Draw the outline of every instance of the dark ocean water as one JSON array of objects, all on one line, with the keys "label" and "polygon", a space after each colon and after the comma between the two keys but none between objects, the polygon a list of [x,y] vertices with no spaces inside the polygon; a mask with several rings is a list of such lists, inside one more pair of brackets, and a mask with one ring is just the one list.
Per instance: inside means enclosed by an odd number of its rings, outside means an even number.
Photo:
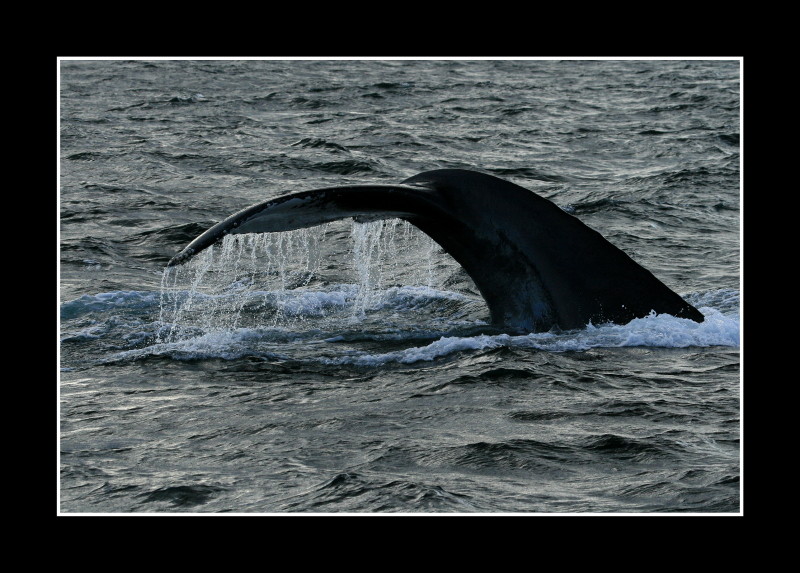
[{"label": "dark ocean water", "polygon": [[[60,62],[60,180],[59,511],[65,513],[248,512],[740,513],[740,61],[72,61]],[[393,183],[435,168],[468,168],[499,176],[543,195],[596,229],[704,313],[704,324],[663,315],[569,332],[510,335],[487,330],[488,311],[468,276],[426,236],[400,220],[363,224],[344,221],[297,232],[229,238],[186,266],[164,272],[167,261],[202,231],[243,207],[291,192],[350,183]]]}]

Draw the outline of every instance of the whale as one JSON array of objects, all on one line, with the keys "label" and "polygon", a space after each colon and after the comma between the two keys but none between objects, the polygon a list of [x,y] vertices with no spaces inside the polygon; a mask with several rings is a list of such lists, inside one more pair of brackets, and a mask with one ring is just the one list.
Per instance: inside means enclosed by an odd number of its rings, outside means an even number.
[{"label": "whale", "polygon": [[602,235],[548,199],[511,182],[476,170],[438,169],[417,174],[397,184],[369,184],[329,187],[289,194],[247,207],[206,230],[170,260],[168,266],[180,265],[230,234],[283,232],[352,217],[358,223],[394,218],[406,220],[436,241],[459,264],[471,278],[487,304],[492,325],[509,332],[521,333],[573,330],[606,323],[622,324],[656,313],[702,322],[704,315]]}]

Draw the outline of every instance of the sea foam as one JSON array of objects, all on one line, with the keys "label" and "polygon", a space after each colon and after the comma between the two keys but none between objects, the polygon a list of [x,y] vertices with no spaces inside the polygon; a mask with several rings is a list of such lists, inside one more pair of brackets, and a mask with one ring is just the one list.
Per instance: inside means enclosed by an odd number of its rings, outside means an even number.
[{"label": "sea foam", "polygon": [[[247,356],[268,360],[300,360],[335,365],[371,366],[424,363],[462,352],[482,351],[501,347],[557,352],[580,351],[596,348],[649,346],[663,348],[723,346],[736,347],[740,345],[739,292],[731,289],[686,294],[686,298],[706,316],[703,323],[656,313],[624,324],[589,324],[585,329],[526,334],[472,334],[486,325],[485,303],[476,294],[451,290],[446,285],[455,265],[443,263],[434,243],[405,222],[380,221],[366,224],[352,223],[350,256],[324,266],[327,226],[275,234],[228,236],[220,245],[207,249],[186,266],[165,270],[160,293],[118,292],[83,297],[62,305],[62,317],[140,306],[158,306],[158,320],[154,322],[154,345],[119,352],[112,360],[134,360],[152,356],[168,356],[177,360],[210,358],[233,360]],[[325,271],[349,266],[355,282],[330,282]],[[83,336],[98,336],[97,328],[77,333]],[[391,340],[390,352],[374,351]],[[414,346],[397,349],[403,343]]]},{"label": "sea foam", "polygon": [[705,316],[705,321],[701,323],[664,314],[635,319],[626,325],[606,324],[596,326],[588,325],[585,329],[566,332],[546,332],[515,336],[507,334],[460,337],[443,337],[427,345],[381,354],[356,353],[331,359],[323,359],[326,363],[366,366],[378,366],[388,363],[410,364],[422,361],[432,361],[451,354],[464,351],[481,351],[499,347],[526,348],[554,352],[581,351],[598,348],[646,346],[650,347],[673,348],[721,346],[739,347],[740,341],[740,325],[738,315],[725,315],[714,309],[708,307],[701,309]]}]

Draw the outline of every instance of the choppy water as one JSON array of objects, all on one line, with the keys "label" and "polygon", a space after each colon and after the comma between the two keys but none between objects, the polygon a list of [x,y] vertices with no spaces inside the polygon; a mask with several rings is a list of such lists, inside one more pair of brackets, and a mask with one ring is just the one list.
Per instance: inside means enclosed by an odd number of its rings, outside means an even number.
[{"label": "choppy water", "polygon": [[[145,512],[517,512],[741,512],[739,61],[114,61],[62,61],[60,68],[60,511],[66,513]],[[404,222],[338,223],[290,233],[230,237],[188,265],[163,272],[167,261],[201,231],[247,205],[291,192],[349,183],[395,183],[421,171],[447,167],[475,169],[503,177],[547,197],[606,236],[705,314],[702,325],[662,314],[625,325],[592,325],[580,331],[514,336],[487,327],[488,312],[470,279],[436,244]]]}]

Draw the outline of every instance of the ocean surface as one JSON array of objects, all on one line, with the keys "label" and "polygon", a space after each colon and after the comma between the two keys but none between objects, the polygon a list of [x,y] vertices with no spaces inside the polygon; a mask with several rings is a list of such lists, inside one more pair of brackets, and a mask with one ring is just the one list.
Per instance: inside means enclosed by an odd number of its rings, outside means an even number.
[{"label": "ocean surface", "polygon": [[[58,513],[109,513],[459,513],[472,514],[741,513],[740,60],[473,60],[183,61],[61,60],[59,73],[60,145],[58,356]],[[246,206],[289,193],[342,184],[391,183],[436,168],[467,168],[502,177],[546,197],[605,236],[704,313],[704,323],[655,314],[624,325],[599,324],[575,331],[517,335],[489,329],[487,307],[464,271],[428,237],[401,220],[361,223],[346,220],[294,232],[229,237],[183,267],[165,269],[169,259],[210,226]]]}]

